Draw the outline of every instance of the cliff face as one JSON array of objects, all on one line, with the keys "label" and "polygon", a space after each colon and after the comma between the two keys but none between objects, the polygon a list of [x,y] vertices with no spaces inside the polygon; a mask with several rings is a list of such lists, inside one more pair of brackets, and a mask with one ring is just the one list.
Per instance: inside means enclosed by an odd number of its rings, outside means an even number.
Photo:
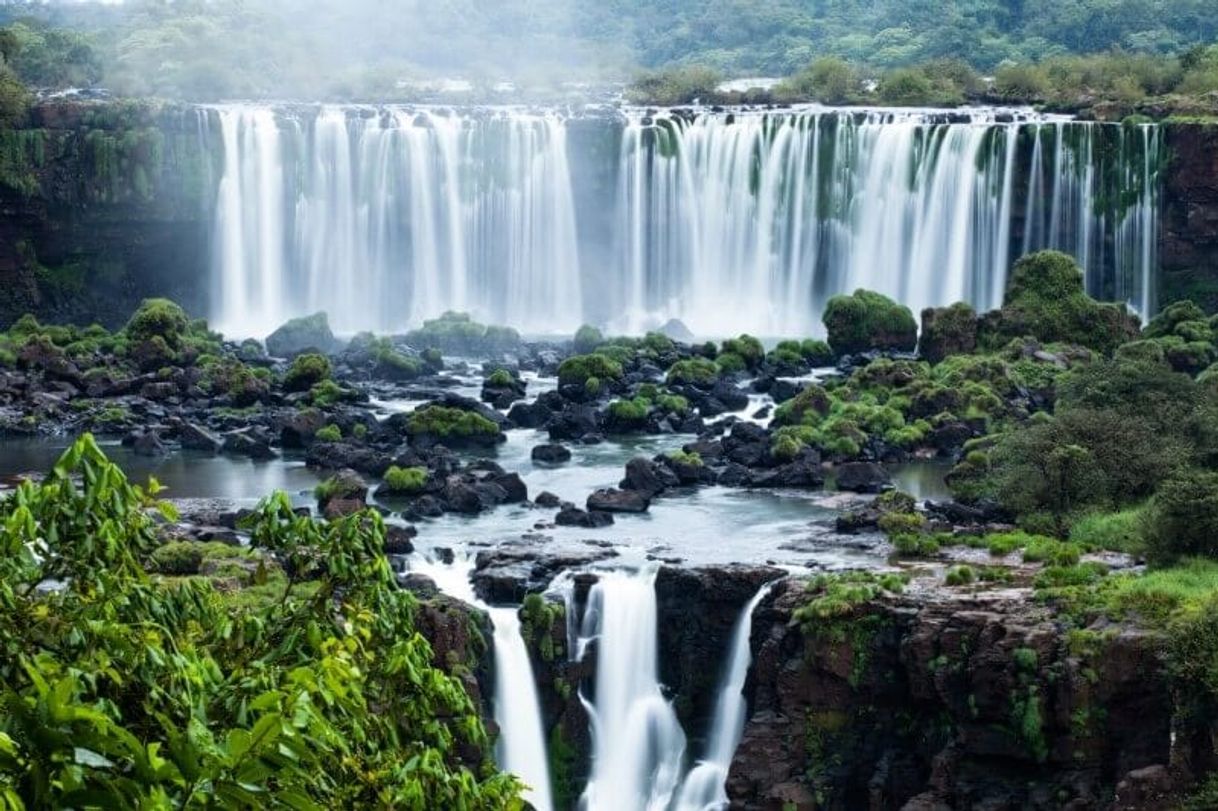
[{"label": "cliff face", "polygon": [[790,616],[805,598],[793,581],[760,607],[754,622],[754,661],[746,691],[750,701],[750,717],[727,784],[734,808],[750,811],[812,811],[816,809],[905,809],[909,811],[961,808],[1020,809],[1164,809],[1162,793],[1172,753],[1173,702],[1157,636],[1119,626],[1099,632],[1064,633],[1044,609],[1013,597],[982,600],[944,596],[870,603],[853,615],[801,628]]},{"label": "cliff face", "polygon": [[35,108],[26,129],[0,131],[0,327],[29,311],[46,318],[117,325],[145,297],[164,294],[182,302],[193,315],[205,311],[208,276],[207,269],[214,156],[207,153],[199,129],[204,123],[196,109],[145,103],[52,103]]},{"label": "cliff face", "polygon": [[1165,303],[1182,299],[1192,299],[1211,312],[1218,312],[1218,124],[1181,124],[1168,126],[1166,136],[1169,161],[1162,192],[1160,251],[1160,302]]}]

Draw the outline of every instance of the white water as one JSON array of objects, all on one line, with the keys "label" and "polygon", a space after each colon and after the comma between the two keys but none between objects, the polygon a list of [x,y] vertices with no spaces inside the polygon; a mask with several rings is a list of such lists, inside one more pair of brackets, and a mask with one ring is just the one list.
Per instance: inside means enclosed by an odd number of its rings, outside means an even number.
[{"label": "white water", "polygon": [[721,811],[728,807],[726,782],[731,763],[744,729],[747,711],[743,690],[751,660],[750,642],[753,612],[769,593],[773,583],[763,586],[745,607],[733,633],[730,656],[718,697],[705,757],[697,763],[685,778],[674,811]]},{"label": "white water", "polygon": [[1021,113],[1012,121],[985,110],[950,119],[931,111],[848,111],[813,108],[782,112],[701,113],[691,122],[667,113],[583,121],[576,141],[569,113],[498,108],[457,112],[394,107],[323,108],[314,114],[247,106],[216,107],[205,131],[224,153],[215,214],[213,323],[232,335],[265,335],[288,316],[325,309],[339,332],[400,330],[452,308],[535,333],[568,333],[585,321],[634,332],[676,317],[704,336],[747,330],[765,335],[815,333],[827,298],[862,286],[884,292],[915,309],[963,300],[985,309],[1000,303],[1010,262],[1024,252],[1051,246],[1074,254],[1086,269],[1090,291],[1153,310],[1161,137],[1154,126],[1122,127]]},{"label": "white water", "polygon": [[521,632],[517,609],[513,607],[490,607],[476,597],[469,578],[474,564],[472,557],[459,553],[451,566],[414,555],[410,562],[411,570],[430,577],[443,593],[487,611],[492,621],[495,670],[494,714],[500,731],[496,755],[501,768],[518,776],[529,789],[522,795],[538,811],[553,811],[548,761],[535,679]]},{"label": "white water", "polygon": [[593,728],[593,750],[592,775],[579,803],[582,811],[664,811],[669,805],[679,782],[685,745],[684,733],[669,702],[664,697],[658,679],[657,648],[657,613],[654,583],[656,569],[650,566],[637,573],[615,572],[605,574],[591,589],[583,636],[597,639],[596,693],[593,701],[585,703]]}]

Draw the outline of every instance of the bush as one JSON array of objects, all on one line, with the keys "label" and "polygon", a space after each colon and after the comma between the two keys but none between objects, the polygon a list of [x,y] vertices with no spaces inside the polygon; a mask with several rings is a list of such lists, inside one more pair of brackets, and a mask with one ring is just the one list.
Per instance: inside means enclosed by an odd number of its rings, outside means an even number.
[{"label": "bush", "polygon": [[322,442],[327,442],[332,443],[341,441],[342,437],[341,429],[337,425],[329,424],[316,431],[315,436],[316,440]]},{"label": "bush", "polygon": [[692,65],[646,72],[638,75],[626,90],[626,97],[631,103],[670,106],[691,103],[698,100],[707,101],[715,98],[722,78],[718,72],[708,67]]},{"label": "bush", "polygon": [[1098,512],[1090,513],[1077,520],[1071,527],[1069,537],[1070,541],[1087,550],[1108,550],[1135,554],[1142,551],[1143,543],[1141,527],[1141,514],[1139,509],[1127,509],[1116,512]]},{"label": "bush", "polygon": [[197,574],[204,557],[202,544],[194,542],[170,542],[154,550],[151,556],[151,563],[157,572],[168,575],[186,575]]},{"label": "bush", "polygon": [[971,584],[977,579],[975,570],[971,566],[962,564],[953,566],[948,569],[945,574],[945,583],[950,586],[959,586]]},{"label": "bush", "polygon": [[671,384],[687,384],[707,386],[714,383],[719,377],[720,369],[716,362],[703,358],[692,358],[676,362],[669,369],[666,376],[666,383]]},{"label": "bush", "polygon": [[1177,473],[1163,482],[1142,513],[1141,530],[1148,559],[1155,563],[1169,562],[1182,557],[1193,556],[1218,557],[1218,473],[1207,471],[1190,470]]},{"label": "bush", "polygon": [[652,407],[652,402],[640,396],[629,400],[623,399],[616,400],[609,404],[608,413],[612,420],[618,423],[639,424],[645,421]]},{"label": "bush", "polygon": [[799,73],[782,81],[774,90],[775,96],[784,100],[799,101],[816,101],[824,104],[837,105],[852,103],[861,97],[861,82],[854,68],[840,58],[829,56],[817,59]]},{"label": "bush", "polygon": [[407,430],[410,435],[426,435],[440,438],[459,437],[463,438],[480,437],[494,437],[500,433],[496,423],[477,413],[460,409],[434,405],[429,405],[412,412],[407,419]]},{"label": "bush", "polygon": [[828,343],[836,356],[876,350],[913,351],[917,340],[917,325],[909,309],[878,293],[859,289],[849,296],[841,295],[831,298],[824,313],[823,322],[828,332]]},{"label": "bush", "polygon": [[180,348],[183,336],[189,325],[189,320],[183,309],[172,301],[162,298],[155,298],[144,300],[128,322],[125,331],[131,341],[144,341],[160,337],[172,350]]},{"label": "bush", "polygon": [[586,354],[573,356],[563,361],[558,368],[558,380],[560,385],[582,385],[592,378],[596,378],[599,382],[620,380],[623,375],[622,365],[618,362],[600,354]]},{"label": "bush", "polygon": [[674,464],[700,468],[704,466],[704,461],[698,452],[688,452],[681,450],[677,451],[670,452],[665,456]]},{"label": "bush", "polygon": [[998,350],[1013,340],[1031,336],[1043,343],[1060,342],[1085,346],[1110,355],[1119,345],[1138,337],[1139,321],[1120,304],[1098,303],[1085,294],[1082,272],[1073,258],[1058,251],[1041,251],[1023,257],[1015,263],[1002,309],[985,314],[979,323],[978,344],[984,348]]},{"label": "bush", "polygon": [[505,388],[514,386],[515,380],[511,373],[504,369],[500,368],[495,370],[485,381],[488,386],[500,388]]},{"label": "bush", "polygon": [[716,362],[721,373],[727,375],[738,373],[746,371],[748,367],[745,359],[739,355],[732,352],[724,352],[719,354]]},{"label": "bush", "polygon": [[420,492],[426,487],[428,479],[428,470],[423,467],[411,467],[403,468],[396,466],[392,466],[384,473],[383,480],[386,487],[391,493],[400,494],[415,494]]},{"label": "bush", "polygon": [[819,384],[810,384],[793,398],[779,405],[774,412],[773,422],[774,426],[789,426],[819,423],[822,418],[829,414],[832,402],[827,391]]},{"label": "bush", "polygon": [[584,325],[579,328],[575,334],[573,343],[574,349],[577,354],[586,354],[590,353],[604,342],[604,338],[600,330],[593,326],[588,325]]},{"label": "bush", "polygon": [[289,391],[304,391],[312,389],[316,385],[331,378],[332,371],[330,361],[324,355],[309,353],[305,353],[294,358],[284,378],[284,388]]},{"label": "bush", "polygon": [[922,327],[919,343],[919,353],[924,359],[933,364],[938,363],[950,356],[972,353],[976,348],[977,340],[978,318],[976,312],[969,304],[961,302],[944,308],[925,308],[921,315]]},{"label": "bush", "polygon": [[735,338],[724,341],[721,347],[719,360],[722,366],[723,354],[732,354],[741,359],[747,368],[752,369],[757,367],[765,357],[764,347],[759,340],[748,334],[743,334]]}]

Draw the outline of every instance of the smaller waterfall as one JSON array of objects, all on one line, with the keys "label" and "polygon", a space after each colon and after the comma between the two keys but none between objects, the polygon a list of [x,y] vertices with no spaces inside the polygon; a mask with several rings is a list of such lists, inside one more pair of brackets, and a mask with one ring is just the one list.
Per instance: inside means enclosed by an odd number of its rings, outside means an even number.
[{"label": "smaller waterfall", "polygon": [[518,776],[529,788],[523,795],[536,811],[553,811],[548,761],[535,680],[521,631],[516,607],[490,607],[477,598],[470,581],[474,558],[460,553],[450,565],[417,556],[411,559],[411,570],[430,577],[443,593],[487,611],[493,624],[493,646],[495,666],[495,690],[494,701],[495,719],[500,729],[497,751],[498,764],[505,770]]},{"label": "smaller waterfall", "polygon": [[687,776],[682,787],[675,811],[721,811],[728,807],[726,782],[731,762],[741,737],[746,719],[746,707],[743,690],[751,660],[750,642],[753,612],[771,591],[774,583],[768,583],[761,588],[745,607],[737,623],[732,637],[730,657],[720,690],[707,747],[706,757],[697,763]]},{"label": "smaller waterfall", "polygon": [[489,609],[494,629],[495,681],[495,718],[501,729],[497,757],[501,768],[518,776],[530,789],[523,796],[538,811],[553,811],[546,747],[542,730],[540,708],[530,661],[522,636],[516,607]]},{"label": "smaller waterfall", "polygon": [[649,567],[635,573],[615,572],[604,575],[591,591],[584,629],[585,639],[595,638],[598,646],[595,702],[585,702],[593,726],[593,761],[591,778],[580,801],[583,811],[663,811],[668,808],[678,784],[686,739],[673,709],[663,695],[658,679],[657,608],[654,584],[657,568]]}]

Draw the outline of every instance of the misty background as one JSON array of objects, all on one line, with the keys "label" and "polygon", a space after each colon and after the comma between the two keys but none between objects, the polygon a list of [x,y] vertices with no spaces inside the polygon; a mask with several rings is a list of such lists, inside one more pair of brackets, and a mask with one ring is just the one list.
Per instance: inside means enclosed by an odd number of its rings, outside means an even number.
[{"label": "misty background", "polygon": [[643,69],[675,65],[703,65],[724,76],[786,76],[827,55],[880,70],[951,56],[985,72],[1003,64],[1039,61],[1059,55],[1118,49],[1131,53],[1174,54],[1216,40],[1218,29],[1212,0],[716,0],[185,0],[71,1],[0,0],[0,23],[22,42],[13,59],[15,69],[31,87],[103,86],[118,94],[176,97],[199,100],[246,98],[385,100],[410,97],[441,79],[458,79],[484,90],[508,82],[522,89],[551,90],[626,81]]}]

